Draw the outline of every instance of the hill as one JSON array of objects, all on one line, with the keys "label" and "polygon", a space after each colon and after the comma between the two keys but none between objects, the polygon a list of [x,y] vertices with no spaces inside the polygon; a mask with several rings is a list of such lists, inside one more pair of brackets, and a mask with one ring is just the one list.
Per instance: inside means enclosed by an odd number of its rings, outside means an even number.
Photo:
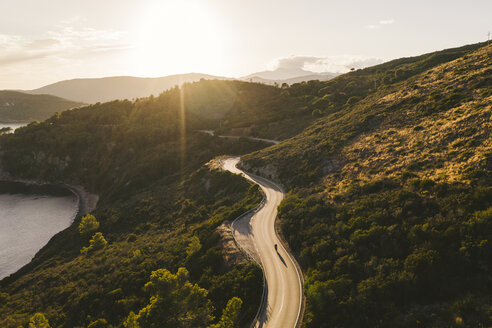
[{"label": "hill", "polygon": [[[244,154],[241,164],[245,169],[280,182],[288,192],[279,209],[280,231],[303,268],[307,302],[303,325],[306,327],[454,327],[454,326],[491,326],[492,263],[491,47],[481,43],[410,58],[404,58],[342,75],[328,81],[309,81],[281,87],[235,81],[205,80],[170,89],[157,96],[134,101],[111,101],[61,113],[0,138],[2,169],[18,178],[65,182],[84,186],[102,197],[95,213],[107,243],[103,250],[81,252],[92,236],[80,234],[76,224],[56,236],[36,255],[34,262],[0,283],[0,325],[8,327],[26,325],[27,317],[41,310],[56,327],[87,326],[99,318],[116,327],[136,313],[137,319],[146,328],[146,312],[155,315],[161,325],[187,310],[192,318],[203,315],[202,326],[216,322],[228,301],[239,296],[244,302],[239,319],[246,326],[258,306],[262,276],[257,266],[241,261],[236,262],[226,246],[226,221],[258,203],[262,195],[238,177],[209,169],[204,164],[219,154]],[[197,129],[279,139],[284,141],[272,146],[240,138],[234,141],[196,133]],[[184,292],[177,283],[169,294],[153,287],[161,280],[190,282],[199,298],[175,297]],[[162,313],[148,312],[158,308],[171,309]],[[186,326],[185,320],[168,326]],[[204,318],[212,312],[216,321]]]},{"label": "hill", "polygon": [[[491,141],[492,87],[492,47],[480,44],[395,61],[340,76],[328,82],[311,86],[308,104],[321,117],[300,134],[282,143],[243,157],[242,168],[279,181],[290,191],[279,210],[282,233],[297,256],[305,273],[307,304],[304,322],[306,327],[420,327],[487,326],[491,324],[492,265],[489,260],[492,255],[492,145]],[[306,95],[308,84],[302,89],[295,85],[286,91]]]},{"label": "hill", "polygon": [[262,78],[257,76],[253,76],[246,78],[242,78],[244,81],[260,83],[271,85],[281,85],[285,83],[289,85],[297,83],[310,81],[313,80],[326,81],[331,79],[341,74],[333,73],[314,73],[312,74],[299,76],[286,79],[273,80],[269,79]]},{"label": "hill", "polygon": [[224,79],[226,78],[197,73],[190,73],[154,78],[145,78],[126,76],[114,77],[78,79],[62,81],[33,90],[24,91],[27,93],[34,94],[48,94],[87,103],[105,102],[115,100],[131,99],[145,97],[152,95],[157,95],[166,90],[177,85],[187,82],[199,81],[201,79]]},{"label": "hill", "polygon": [[[280,88],[260,84],[237,81],[203,80],[170,89],[155,97],[95,104],[60,113],[43,122],[36,122],[0,138],[1,168],[16,178],[81,185],[100,196],[97,210],[93,213],[99,222],[98,232],[102,233],[108,244],[98,251],[81,253],[96,234],[80,234],[77,228],[80,223],[80,218],[68,229],[55,236],[36,256],[31,263],[0,283],[0,327],[24,326],[33,312],[43,312],[54,327],[85,327],[99,319],[108,321],[110,325],[121,326],[132,312],[139,314],[148,304],[152,293],[144,288],[153,273],[165,268],[174,275],[181,268],[187,268],[190,282],[205,290],[210,304],[205,310],[217,319],[229,300],[238,297],[243,301],[239,318],[241,325],[250,323],[259,305],[262,288],[262,275],[258,267],[244,260],[231,243],[227,223],[243,212],[259,203],[262,196],[257,187],[252,187],[240,177],[208,169],[204,165],[214,157],[227,154],[244,154],[269,145],[244,139],[230,140],[206,135],[194,131],[208,128],[238,130],[246,126],[261,131],[281,122],[286,123],[276,129],[287,136],[293,133],[289,126],[300,125],[296,99],[285,96]],[[185,298],[173,306],[195,315],[202,313],[191,298]],[[172,319],[174,312],[159,316],[159,325]],[[212,320],[204,319],[197,327],[205,327]],[[181,323],[167,325],[171,327],[186,326],[184,318]],[[308,113],[305,125],[313,117]]]},{"label": "hill", "polygon": [[[194,82],[204,79],[211,80],[215,79],[224,80],[234,80],[229,78],[197,73],[190,73],[154,78],[144,78],[127,76],[115,77],[95,78],[77,79],[62,81],[32,90],[26,90],[21,92],[38,95],[41,94],[52,95],[86,103],[90,103],[105,102],[115,100],[132,99],[146,97],[152,95],[156,96],[162,92],[177,85],[182,85],[183,83]],[[276,84],[281,85],[284,83],[290,84],[313,80],[326,81],[340,74],[332,73],[316,73],[303,70],[296,75],[291,72],[283,74],[266,74],[274,71],[259,72],[246,77],[239,78],[240,80],[265,84],[272,85]],[[269,76],[273,78],[266,78],[263,76]],[[286,78],[279,78],[284,75]],[[278,75],[278,79],[274,77]]]},{"label": "hill", "polygon": [[309,71],[299,68],[278,68],[274,70],[258,72],[239,78],[244,81],[262,83],[272,85],[276,84],[281,85],[284,83],[291,85],[291,84],[309,81],[314,80],[326,81],[331,79],[341,74],[338,73],[333,73],[327,72],[321,73],[317,73]]},{"label": "hill", "polygon": [[4,91],[0,91],[0,122],[12,123],[21,122],[41,121],[46,119],[51,116],[56,112],[60,112],[72,108],[82,106],[82,103],[73,101],[49,95],[30,95],[25,93],[13,91]]},{"label": "hill", "polygon": [[[119,328],[135,312],[141,327],[151,327],[149,320],[159,327],[165,322],[170,327],[205,327],[219,319],[229,300],[239,298],[244,302],[238,315],[241,325],[251,321],[259,305],[262,288],[262,276],[259,268],[242,257],[231,240],[227,224],[240,214],[259,203],[262,196],[258,188],[250,185],[240,177],[207,168],[205,164],[217,155],[246,153],[267,146],[263,143],[244,139],[228,140],[205,135],[193,131],[204,127],[203,118],[211,112],[210,101],[215,101],[219,112],[229,110],[238,92],[222,92],[238,88],[253,95],[254,89],[263,86],[229,81],[203,81],[184,86],[187,96],[186,122],[181,109],[181,89],[174,88],[158,96],[133,101],[115,101],[66,111],[43,122],[33,123],[0,138],[2,168],[13,176],[49,182],[61,181],[83,186],[101,197],[94,215],[99,223],[97,229],[85,234],[79,233],[80,218],[69,228],[56,235],[36,256],[31,263],[0,283],[0,327],[27,326],[28,319],[35,312],[43,312],[54,327],[86,327],[98,320]],[[170,279],[179,279],[180,283],[173,290],[179,297],[171,298],[167,289],[163,295],[143,287],[159,273]],[[213,86],[217,97],[201,98]],[[162,304],[152,313],[152,303],[158,300]],[[174,309],[167,312],[154,313],[159,309]],[[266,95],[276,88],[266,87]],[[224,245],[233,250],[225,252]],[[99,246],[90,248],[95,243]]]},{"label": "hill", "polygon": [[316,73],[314,73],[303,69],[299,67],[279,67],[274,70],[269,70],[258,72],[253,73],[249,75],[243,77],[240,79],[247,79],[251,78],[256,77],[269,80],[282,80],[301,76],[312,75]]}]

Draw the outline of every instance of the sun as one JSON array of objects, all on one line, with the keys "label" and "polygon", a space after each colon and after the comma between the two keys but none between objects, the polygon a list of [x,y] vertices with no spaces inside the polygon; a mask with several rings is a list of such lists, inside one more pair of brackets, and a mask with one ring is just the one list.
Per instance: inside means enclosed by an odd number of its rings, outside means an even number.
[{"label": "sun", "polygon": [[155,1],[148,5],[140,20],[134,43],[134,68],[142,75],[150,76],[197,71],[204,72],[213,72],[220,71],[224,61],[224,47],[225,43],[224,30],[220,25],[218,17],[203,3],[196,1],[182,0],[178,1]]}]

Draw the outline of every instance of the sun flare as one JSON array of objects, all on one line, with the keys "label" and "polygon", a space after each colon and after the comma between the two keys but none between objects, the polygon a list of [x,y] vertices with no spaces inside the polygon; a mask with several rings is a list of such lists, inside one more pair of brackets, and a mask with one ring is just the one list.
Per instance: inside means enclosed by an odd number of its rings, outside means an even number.
[{"label": "sun flare", "polygon": [[198,2],[188,1],[170,2],[156,1],[147,7],[142,16],[135,42],[135,69],[144,75],[152,76],[161,75],[165,73],[173,73],[193,71],[202,71],[211,72],[218,71],[223,63],[224,34],[218,23],[218,19],[211,10]]}]

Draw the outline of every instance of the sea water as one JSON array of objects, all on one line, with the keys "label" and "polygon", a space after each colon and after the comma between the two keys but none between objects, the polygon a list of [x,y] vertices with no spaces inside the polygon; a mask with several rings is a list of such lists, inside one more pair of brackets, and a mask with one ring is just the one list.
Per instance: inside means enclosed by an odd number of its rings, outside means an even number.
[{"label": "sea water", "polygon": [[58,232],[68,227],[72,222],[77,212],[77,198],[74,196],[56,196],[25,194],[0,194],[0,279],[1,279],[13,273],[31,261],[34,256],[50,239],[54,235]]}]

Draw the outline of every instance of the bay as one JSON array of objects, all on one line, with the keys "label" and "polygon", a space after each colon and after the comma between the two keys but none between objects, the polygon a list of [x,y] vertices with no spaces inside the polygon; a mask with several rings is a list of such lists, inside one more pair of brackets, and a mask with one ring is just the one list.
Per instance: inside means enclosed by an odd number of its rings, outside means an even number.
[{"label": "bay", "polygon": [[34,256],[50,239],[54,235],[58,232],[70,226],[77,212],[77,200],[75,196],[63,196],[59,197],[55,196],[26,194],[0,194],[0,279],[5,277],[16,271],[26,264],[29,263]]}]

